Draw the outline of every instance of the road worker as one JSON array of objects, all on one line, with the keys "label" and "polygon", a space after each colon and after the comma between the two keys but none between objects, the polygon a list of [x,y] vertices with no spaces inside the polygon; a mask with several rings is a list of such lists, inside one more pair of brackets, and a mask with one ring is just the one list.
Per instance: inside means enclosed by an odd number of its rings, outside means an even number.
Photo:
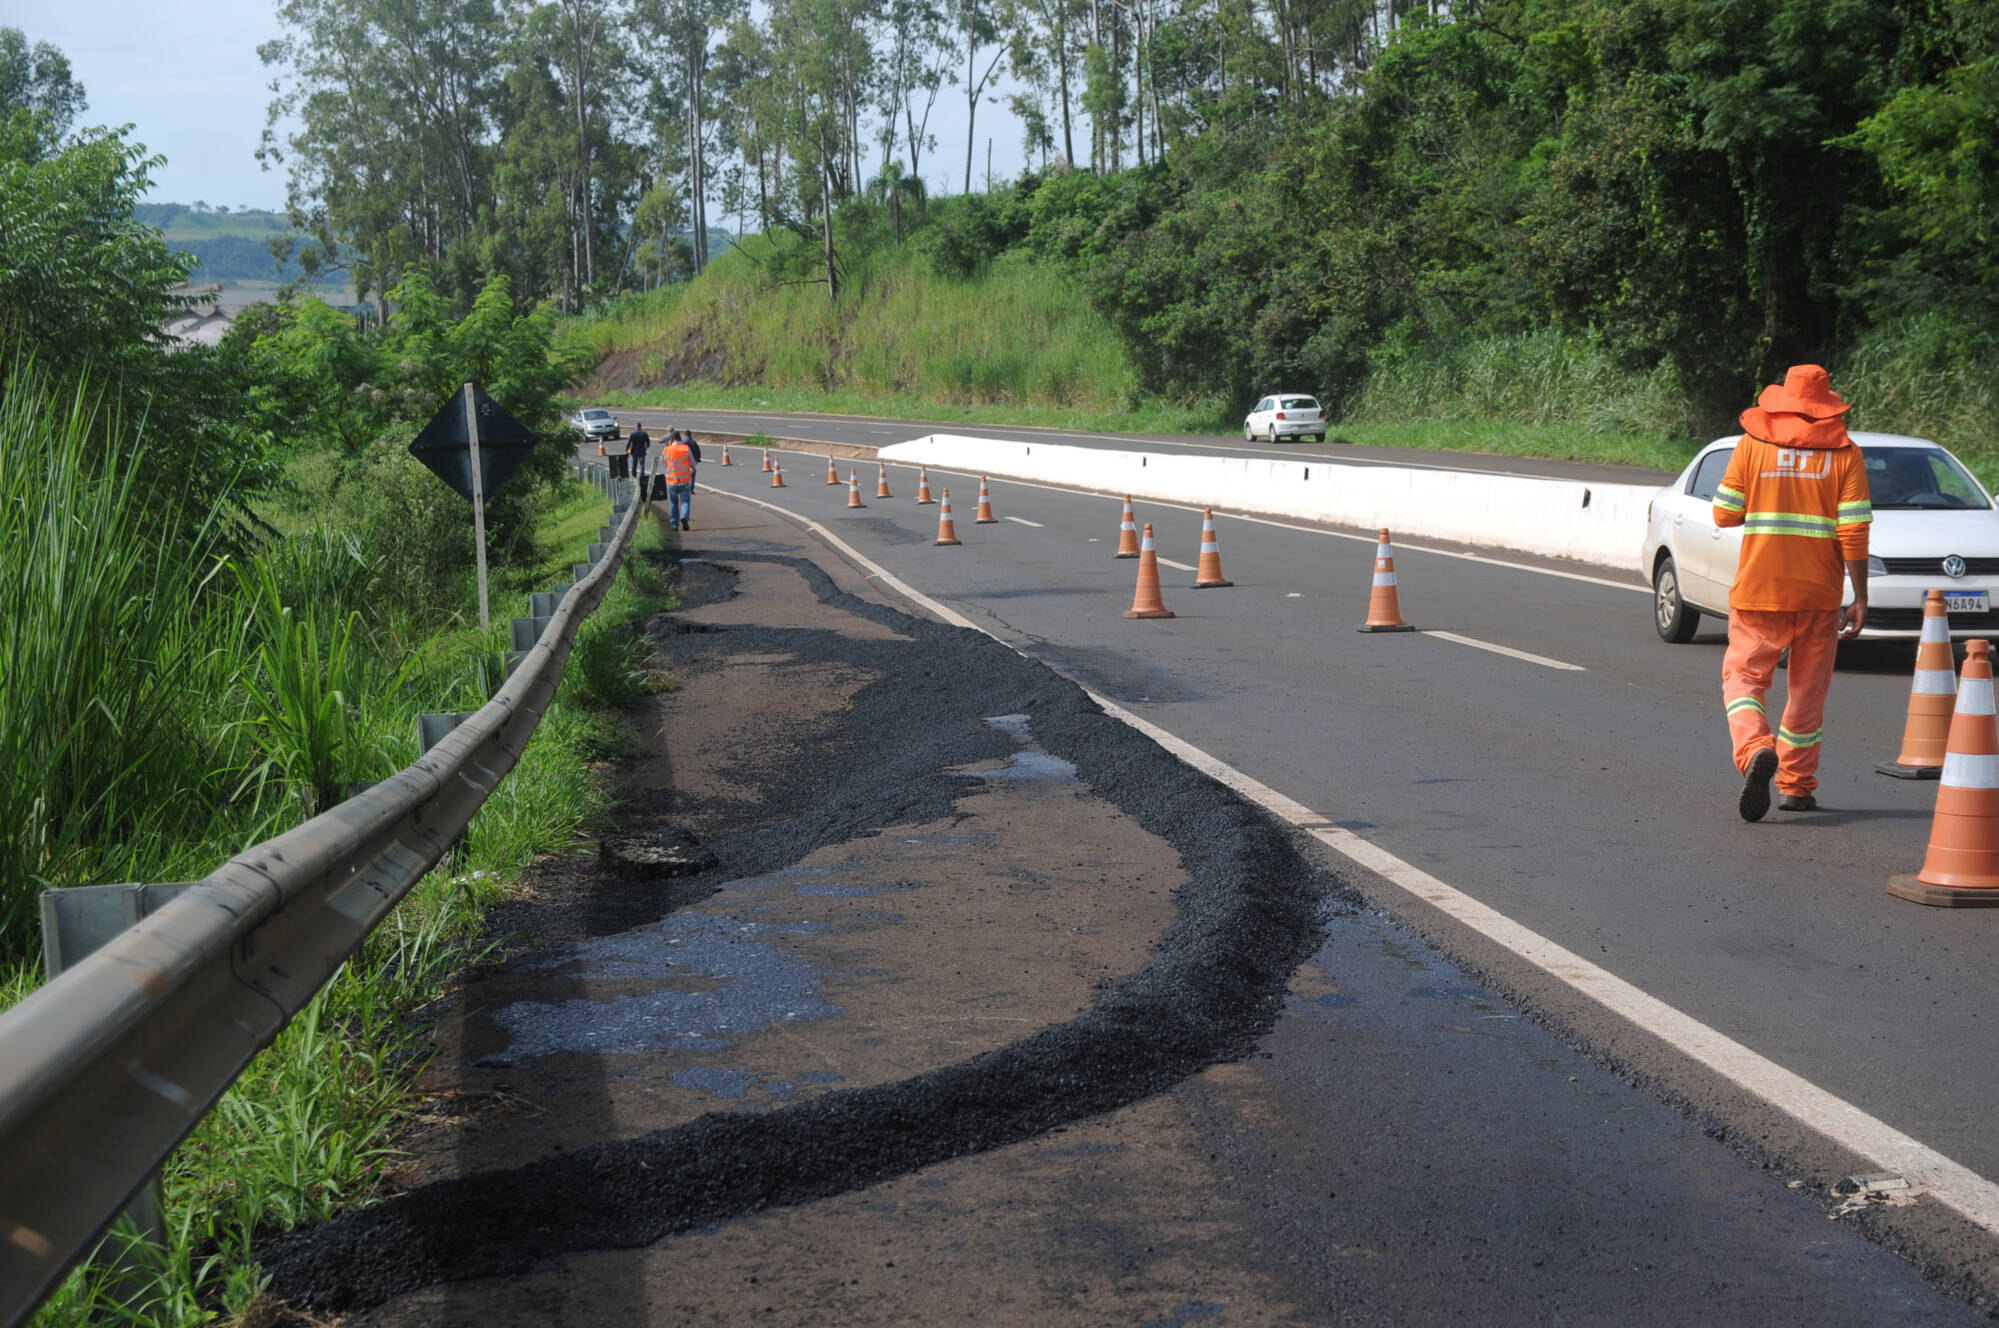
[{"label": "road worker", "polygon": [[691,497],[694,480],[694,464],[692,450],[676,433],[664,447],[660,460],[661,472],[667,485],[668,517],[669,529],[688,530],[690,526]]},{"label": "road worker", "polygon": [[[1745,777],[1737,808],[1745,821],[1758,821],[1770,810],[1770,783],[1775,778],[1781,811],[1814,811],[1825,701],[1839,640],[1856,637],[1866,622],[1868,538],[1872,509],[1865,463],[1841,419],[1850,406],[1832,390],[1826,370],[1816,364],[1790,367],[1783,384],[1769,386],[1740,418],[1743,432],[1712,502],[1717,525],[1743,528],[1739,566],[1729,597],[1729,640],[1723,667],[1723,697],[1738,771]],[[1773,738],[1764,701],[1780,657],[1789,649],[1787,696],[1783,717]],[[1842,609],[1842,567],[1852,587],[1852,601]]]}]

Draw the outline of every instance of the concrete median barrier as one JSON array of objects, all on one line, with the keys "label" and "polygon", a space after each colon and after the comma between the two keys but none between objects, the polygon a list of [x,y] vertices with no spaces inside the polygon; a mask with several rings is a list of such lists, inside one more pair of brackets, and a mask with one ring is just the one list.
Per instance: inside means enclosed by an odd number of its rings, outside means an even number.
[{"label": "concrete median barrier", "polygon": [[1406,535],[1571,559],[1629,572],[1639,562],[1653,486],[1591,483],[1466,471],[1330,462],[1317,457],[1292,459],[1111,450],[1043,443],[936,434],[878,449],[881,458],[1158,500],[1370,529],[1387,525]]}]

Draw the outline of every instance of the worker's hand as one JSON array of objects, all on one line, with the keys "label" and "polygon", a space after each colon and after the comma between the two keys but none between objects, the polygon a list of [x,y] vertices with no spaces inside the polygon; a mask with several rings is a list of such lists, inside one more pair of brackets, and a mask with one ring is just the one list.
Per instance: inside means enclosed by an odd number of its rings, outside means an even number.
[{"label": "worker's hand", "polygon": [[1867,612],[1867,606],[1865,600],[1857,600],[1843,607],[1839,639],[1844,640],[1855,639],[1864,628]]}]

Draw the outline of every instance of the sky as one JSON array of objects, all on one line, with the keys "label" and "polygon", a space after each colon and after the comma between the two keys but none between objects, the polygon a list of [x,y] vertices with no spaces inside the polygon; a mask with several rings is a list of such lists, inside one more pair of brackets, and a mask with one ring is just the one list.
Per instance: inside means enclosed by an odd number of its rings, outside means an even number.
[{"label": "sky", "polygon": [[[286,183],[281,170],[263,171],[253,156],[265,124],[271,74],[256,57],[259,44],[280,35],[274,0],[0,0],[0,25],[20,27],[31,42],[49,41],[64,51],[89,100],[81,125],[135,125],[135,138],[168,160],[156,173],[150,201],[282,209]],[[963,186],[967,109],[962,87],[946,87],[931,118],[937,151],[925,160],[924,174],[934,193],[958,193]],[[1009,86],[992,88],[1003,100],[979,107],[973,188],[983,187],[987,137],[991,139],[994,181],[1015,177],[1025,163],[1020,127],[1003,102]]]}]

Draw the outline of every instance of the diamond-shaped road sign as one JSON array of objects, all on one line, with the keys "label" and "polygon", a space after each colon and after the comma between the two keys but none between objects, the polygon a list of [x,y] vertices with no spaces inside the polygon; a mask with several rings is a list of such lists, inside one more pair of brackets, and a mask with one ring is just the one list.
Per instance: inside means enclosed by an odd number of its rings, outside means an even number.
[{"label": "diamond-shaped road sign", "polygon": [[[482,498],[488,500],[529,455],[536,443],[531,433],[480,388],[475,386],[472,391],[477,420]],[[409,452],[470,502],[473,495],[465,410],[461,393],[456,390],[410,445]]]}]

